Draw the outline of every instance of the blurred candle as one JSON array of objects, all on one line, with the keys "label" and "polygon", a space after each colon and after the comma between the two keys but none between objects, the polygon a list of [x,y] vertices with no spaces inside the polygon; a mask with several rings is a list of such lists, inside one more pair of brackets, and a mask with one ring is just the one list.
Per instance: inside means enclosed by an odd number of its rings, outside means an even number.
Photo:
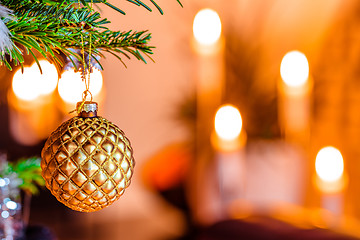
[{"label": "blurred candle", "polygon": [[343,190],[345,186],[346,181],[344,174],[344,165],[343,158],[341,152],[337,149],[331,146],[328,146],[321,149],[318,153],[316,157],[315,165],[316,175],[316,186],[320,189],[321,193],[322,208],[326,209],[336,215],[341,215],[343,208]]},{"label": "blurred candle", "polygon": [[30,67],[25,67],[23,72],[19,68],[15,73],[12,80],[12,87],[8,94],[10,125],[10,132],[16,141],[24,145],[34,145],[43,139],[47,137],[58,123],[58,115],[54,106],[53,92],[56,88],[58,79],[57,71],[54,65],[45,60],[40,60],[39,63],[43,72],[41,73],[37,63],[33,63]]},{"label": "blurred candle", "polygon": [[214,220],[209,216],[213,216],[214,207],[208,197],[213,195],[214,188],[208,179],[214,176],[213,171],[214,164],[213,157],[214,151],[210,140],[213,127],[213,118],[218,107],[221,103],[221,97],[224,74],[224,41],[221,34],[222,25],[218,13],[211,9],[203,9],[198,12],[194,18],[193,27],[193,31],[192,46],[195,53],[196,74],[196,102],[197,106],[196,135],[196,160],[194,165],[191,169],[191,179],[189,179],[189,199],[194,219],[200,224],[211,224]]},{"label": "blurred candle", "polygon": [[[211,115],[213,116],[215,110],[220,104],[222,85],[224,74],[224,55],[223,51],[224,47],[224,42],[221,36],[221,31],[222,27],[220,17],[214,10],[208,9],[203,9],[196,14],[193,24],[193,36],[194,34],[193,45],[194,49],[197,55],[197,67],[198,71],[197,82],[197,86],[198,100],[200,100],[200,105],[203,104],[213,107]],[[213,118],[211,117],[207,119]]]},{"label": "blurred candle", "polygon": [[244,197],[245,165],[245,158],[244,147],[246,143],[246,135],[242,128],[242,120],[240,112],[234,105],[227,104],[220,107],[216,113],[214,122],[215,130],[212,136],[212,143],[216,151],[215,157],[216,161],[216,166],[218,173],[218,178],[221,210],[224,217],[228,217],[228,209],[232,202]]},{"label": "blurred candle", "polygon": [[279,119],[281,128],[286,140],[293,142],[306,142],[309,134],[309,122],[310,104],[309,99],[310,97],[311,83],[309,79],[309,65],[306,56],[302,53],[298,51],[290,51],[283,57],[280,68],[280,72],[282,80],[278,86],[279,92]]}]

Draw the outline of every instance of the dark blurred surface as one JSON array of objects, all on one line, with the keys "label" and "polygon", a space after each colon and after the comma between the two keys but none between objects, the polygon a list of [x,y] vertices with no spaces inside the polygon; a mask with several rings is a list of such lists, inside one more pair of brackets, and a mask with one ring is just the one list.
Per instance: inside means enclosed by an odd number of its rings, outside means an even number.
[{"label": "dark blurred surface", "polygon": [[57,239],[54,234],[49,228],[42,226],[30,226],[26,229],[25,236],[22,240],[55,240]]},{"label": "dark blurred surface", "polygon": [[350,240],[359,239],[326,229],[317,228],[301,229],[281,221],[276,220],[268,217],[252,217],[245,220],[228,220],[220,222],[202,230],[198,236],[197,240],[254,240],[263,239],[272,240],[279,239],[298,240],[302,239],[319,240]]}]

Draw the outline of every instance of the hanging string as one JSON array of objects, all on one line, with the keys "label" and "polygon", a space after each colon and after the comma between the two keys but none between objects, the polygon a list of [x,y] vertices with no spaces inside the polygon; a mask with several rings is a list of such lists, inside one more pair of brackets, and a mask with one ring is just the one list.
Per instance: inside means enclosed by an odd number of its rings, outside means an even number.
[{"label": "hanging string", "polygon": [[[90,31],[89,32],[89,38],[88,45],[89,43],[89,48],[88,59],[89,57],[88,64],[88,70],[86,70],[85,51],[85,47],[84,38],[82,34],[81,35],[81,49],[82,61],[81,78],[85,85],[85,90],[82,94],[82,101],[78,108],[70,112],[71,113],[77,111],[78,115],[81,112],[88,96],[90,96],[90,102],[92,102],[93,98],[91,91],[89,90],[90,86],[90,77],[92,65],[91,63],[92,53],[92,35]],[[85,31],[84,30],[86,23],[84,22],[79,23],[81,24],[82,31]],[[93,0],[91,0],[91,6],[90,4],[91,11],[93,8]],[[81,7],[80,0],[78,0],[79,9]]]}]

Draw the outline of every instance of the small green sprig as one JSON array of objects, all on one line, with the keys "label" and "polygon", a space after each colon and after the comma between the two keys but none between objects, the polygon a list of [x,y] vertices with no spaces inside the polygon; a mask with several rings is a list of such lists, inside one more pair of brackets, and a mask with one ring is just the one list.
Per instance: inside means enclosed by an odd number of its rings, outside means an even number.
[{"label": "small green sprig", "polygon": [[5,163],[5,166],[2,166],[2,170],[0,173],[0,177],[4,177],[9,176],[15,173],[17,177],[21,182],[18,187],[22,190],[29,194],[37,194],[39,191],[39,186],[44,186],[45,182],[41,175],[41,169],[40,165],[41,159],[37,157],[33,157],[31,158],[24,158],[20,159],[15,163],[9,162]]}]

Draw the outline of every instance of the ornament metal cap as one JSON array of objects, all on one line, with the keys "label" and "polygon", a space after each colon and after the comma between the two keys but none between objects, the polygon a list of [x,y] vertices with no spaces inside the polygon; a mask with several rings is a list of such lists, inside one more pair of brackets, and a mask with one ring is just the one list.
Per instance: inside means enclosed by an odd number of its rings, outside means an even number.
[{"label": "ornament metal cap", "polygon": [[88,118],[97,117],[98,104],[95,102],[90,101],[87,101],[83,102],[78,102],[76,108],[80,110],[79,113],[79,117],[84,117]]}]

